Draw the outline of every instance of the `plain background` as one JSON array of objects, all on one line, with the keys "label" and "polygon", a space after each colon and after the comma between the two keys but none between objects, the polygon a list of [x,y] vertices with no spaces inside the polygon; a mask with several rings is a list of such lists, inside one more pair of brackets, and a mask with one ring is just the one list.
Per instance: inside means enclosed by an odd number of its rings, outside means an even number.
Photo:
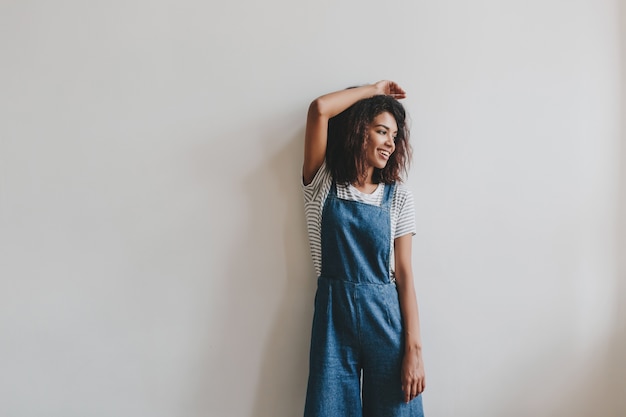
[{"label": "plain background", "polygon": [[626,413],[625,259],[626,201],[625,103],[626,6],[616,0],[415,0],[263,1],[204,2],[189,0],[59,1],[3,0],[0,13],[0,416],[93,417],[298,416],[303,408],[315,279],[306,240],[300,179],[305,114],[311,100],[327,92],[389,77],[407,89],[405,104],[411,116],[414,157],[408,185],[415,197],[417,229],[413,257],[421,315],[428,388],[423,398],[428,417],[481,416],[623,417]]}]

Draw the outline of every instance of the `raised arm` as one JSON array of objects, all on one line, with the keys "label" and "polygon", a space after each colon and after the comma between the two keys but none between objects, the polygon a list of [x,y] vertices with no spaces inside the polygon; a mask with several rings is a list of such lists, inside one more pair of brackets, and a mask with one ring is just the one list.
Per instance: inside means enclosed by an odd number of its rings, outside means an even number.
[{"label": "raised arm", "polygon": [[302,173],[305,186],[311,182],[324,161],[326,151],[328,123],[329,119],[337,115],[359,100],[377,95],[386,94],[398,99],[403,99],[407,95],[401,87],[392,81],[383,80],[374,84],[338,91],[324,95],[314,100],[309,107],[305,135],[304,160]]}]

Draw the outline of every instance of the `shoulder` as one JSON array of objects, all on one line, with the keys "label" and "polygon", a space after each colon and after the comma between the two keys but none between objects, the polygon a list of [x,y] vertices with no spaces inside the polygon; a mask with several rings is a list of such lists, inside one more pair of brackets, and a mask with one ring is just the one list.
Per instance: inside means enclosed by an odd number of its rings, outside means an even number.
[{"label": "shoulder", "polygon": [[402,201],[406,201],[408,199],[413,200],[413,196],[411,191],[410,190],[405,184],[397,182],[396,184],[395,182],[394,196],[394,200]]},{"label": "shoulder", "polygon": [[392,216],[396,216],[396,227],[394,235],[396,238],[408,234],[414,235],[416,231],[415,226],[415,210],[412,191],[403,184],[397,184],[392,203],[391,211]]},{"label": "shoulder", "polygon": [[413,195],[410,189],[405,185],[401,183],[396,183],[392,200],[392,210],[401,213],[410,213],[414,211],[414,202]]}]

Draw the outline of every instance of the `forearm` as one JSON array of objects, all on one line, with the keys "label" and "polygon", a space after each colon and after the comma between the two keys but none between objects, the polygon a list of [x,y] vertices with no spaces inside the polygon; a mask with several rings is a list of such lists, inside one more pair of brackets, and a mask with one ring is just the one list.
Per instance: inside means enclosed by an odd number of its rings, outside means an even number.
[{"label": "forearm", "polygon": [[404,394],[404,402],[408,402],[423,392],[426,386],[423,362],[418,309],[414,286],[412,273],[410,268],[402,269],[400,272],[396,269],[396,282],[404,328],[403,326],[404,340],[404,353],[401,374],[401,380],[402,390]]},{"label": "forearm", "polygon": [[396,282],[404,328],[403,327],[405,351],[415,352],[421,355],[422,344],[420,332],[419,315],[418,307],[412,274],[409,272],[396,273]]},{"label": "forearm", "polygon": [[384,92],[378,84],[370,84],[368,85],[346,89],[326,94],[316,99],[311,105],[309,109],[309,116],[331,118],[337,115],[358,101],[365,98],[371,97],[375,95],[384,94]]}]

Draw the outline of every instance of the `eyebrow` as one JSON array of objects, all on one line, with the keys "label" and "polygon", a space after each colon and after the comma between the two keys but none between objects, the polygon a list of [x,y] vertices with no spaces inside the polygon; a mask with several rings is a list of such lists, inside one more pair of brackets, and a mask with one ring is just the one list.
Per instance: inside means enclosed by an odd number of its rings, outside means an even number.
[{"label": "eyebrow", "polygon": [[374,126],[377,127],[381,126],[388,130],[392,130],[389,127],[383,124],[378,124]]}]

